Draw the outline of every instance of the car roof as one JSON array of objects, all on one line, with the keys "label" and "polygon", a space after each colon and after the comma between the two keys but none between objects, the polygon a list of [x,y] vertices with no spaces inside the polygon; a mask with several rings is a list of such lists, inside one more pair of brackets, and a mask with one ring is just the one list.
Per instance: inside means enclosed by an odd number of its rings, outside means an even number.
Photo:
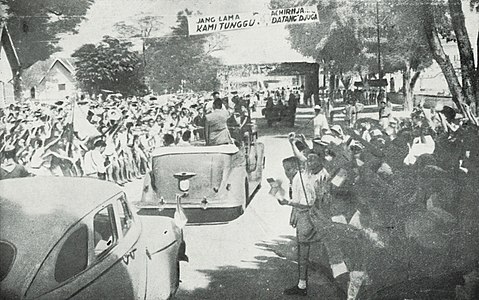
[{"label": "car roof", "polygon": [[173,147],[159,147],[155,149],[151,155],[151,157],[174,154],[195,153],[208,153],[231,154],[235,154],[240,150],[233,144],[224,144],[226,145],[204,146],[195,146]]},{"label": "car roof", "polygon": [[66,232],[70,228],[87,214],[110,198],[122,192],[115,184],[93,178],[71,177],[30,177],[0,180],[0,240],[8,241],[16,247],[16,258],[11,271],[1,284],[2,289],[7,286],[11,288],[12,284],[19,288],[24,286],[40,265],[50,250]]}]

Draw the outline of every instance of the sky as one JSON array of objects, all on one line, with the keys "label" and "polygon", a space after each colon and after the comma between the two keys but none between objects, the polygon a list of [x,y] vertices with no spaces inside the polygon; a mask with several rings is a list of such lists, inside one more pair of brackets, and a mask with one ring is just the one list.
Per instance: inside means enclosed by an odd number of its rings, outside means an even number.
[{"label": "sky", "polygon": [[[204,15],[209,15],[259,11],[267,9],[269,0],[96,0],[86,15],[87,19],[80,24],[78,35],[63,35],[60,45],[63,49],[61,55],[68,56],[83,44],[99,42],[104,35],[119,36],[113,28],[114,24],[120,21],[130,22],[139,16],[146,15],[161,16],[164,24],[161,32],[167,35],[170,27],[175,25],[177,12],[186,9],[200,12]],[[306,61],[311,63],[312,59],[304,56],[292,49],[287,39],[288,31],[283,25],[278,25],[261,28],[227,31],[222,34],[226,37],[225,49],[214,53],[214,55],[222,59],[225,64],[262,63],[268,63],[290,61]]]}]

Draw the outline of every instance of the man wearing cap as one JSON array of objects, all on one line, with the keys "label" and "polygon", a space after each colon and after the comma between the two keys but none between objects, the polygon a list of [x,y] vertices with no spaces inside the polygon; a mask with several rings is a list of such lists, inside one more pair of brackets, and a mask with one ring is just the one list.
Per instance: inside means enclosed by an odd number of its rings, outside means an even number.
[{"label": "man wearing cap", "polygon": [[317,105],[314,108],[315,116],[313,120],[314,132],[314,138],[320,138],[322,137],[325,130],[329,130],[329,127],[328,122],[326,117],[322,112],[321,106]]},{"label": "man wearing cap", "polygon": [[288,137],[289,141],[298,164],[297,171],[293,177],[292,182],[291,200],[287,200],[283,190],[275,195],[281,205],[288,205],[293,207],[290,223],[296,229],[296,233],[298,245],[298,284],[283,291],[284,295],[294,295],[307,296],[307,287],[309,256],[309,252],[311,243],[320,241],[320,233],[316,231],[309,217],[310,209],[315,205],[321,205],[315,201],[322,202],[322,198],[326,192],[325,185],[328,175],[322,165],[319,155],[308,151],[302,152],[297,146],[298,142],[295,133],[290,133]]}]

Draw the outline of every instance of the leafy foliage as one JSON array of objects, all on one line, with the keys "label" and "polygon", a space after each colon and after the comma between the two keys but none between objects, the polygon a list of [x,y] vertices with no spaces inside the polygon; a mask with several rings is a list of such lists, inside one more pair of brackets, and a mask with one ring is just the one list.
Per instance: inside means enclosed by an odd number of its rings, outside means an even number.
[{"label": "leafy foliage", "polygon": [[143,67],[138,52],[129,50],[132,45],[130,42],[122,42],[106,35],[98,45],[86,44],[75,51],[72,55],[76,60],[76,76],[83,89],[91,93],[99,93],[101,89],[107,89],[127,95],[143,95],[147,93],[147,89],[143,82]]},{"label": "leafy foliage", "polygon": [[78,27],[94,0],[0,0],[1,4],[6,6],[6,16],[4,16],[20,59],[23,68],[27,68],[37,61],[46,59],[53,53],[59,50],[57,45],[58,41],[57,34],[62,33],[76,33]]},{"label": "leafy foliage", "polygon": [[[415,69],[421,69],[431,64],[432,60],[428,52],[426,41],[418,25],[419,19],[416,4],[409,0],[389,0],[381,1],[377,8],[374,2],[355,0],[306,0],[296,5],[318,5],[320,23],[291,25],[289,26],[291,46],[306,56],[311,56],[337,74],[358,73],[365,75],[378,72],[377,57],[378,48],[377,37],[378,22],[381,40],[380,46],[383,72],[393,72],[406,69],[406,64]],[[272,7],[289,6],[295,4],[287,0],[272,0]]]},{"label": "leafy foliage", "polygon": [[187,10],[178,13],[177,18],[177,25],[172,28],[172,35],[162,38],[148,40],[146,49],[147,65],[146,73],[149,80],[149,86],[155,91],[161,93],[165,91],[189,90],[196,91],[205,90],[210,91],[216,89],[219,83],[216,77],[217,71],[220,65],[220,60],[209,54],[217,49],[221,42],[217,43],[211,37],[200,35],[188,36],[187,15],[192,13]]},{"label": "leafy foliage", "polygon": [[120,21],[114,25],[115,29],[124,37],[130,37],[149,38],[152,34],[157,33],[163,24],[161,20],[162,16],[140,15],[132,22],[124,21]]}]

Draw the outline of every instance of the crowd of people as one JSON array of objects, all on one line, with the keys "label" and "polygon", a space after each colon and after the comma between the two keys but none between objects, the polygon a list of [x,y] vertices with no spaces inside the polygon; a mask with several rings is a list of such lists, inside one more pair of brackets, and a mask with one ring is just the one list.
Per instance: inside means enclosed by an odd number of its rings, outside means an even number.
[{"label": "crowd of people", "polygon": [[[166,97],[124,97],[119,94],[100,95],[94,99],[67,99],[53,103],[25,102],[11,105],[0,110],[0,148],[1,158],[0,179],[31,175],[64,176],[89,176],[113,181],[121,185],[145,174],[149,168],[149,155],[156,147],[171,146],[186,146],[197,143],[211,145],[241,141],[250,119],[248,97],[241,97],[234,95],[231,99],[219,97],[219,93],[210,94],[179,94]],[[218,115],[215,111],[223,111],[221,121],[212,117]]]},{"label": "crowd of people", "polygon": [[[437,274],[448,274],[448,281],[459,279],[454,276],[472,271],[478,258],[479,249],[478,194],[477,187],[479,175],[479,132],[476,118],[458,118],[451,107],[443,106],[429,112],[419,108],[412,113],[411,118],[388,122],[387,127],[382,121],[358,120],[354,127],[335,125],[321,127],[312,141],[307,141],[304,135],[290,133],[288,138],[294,155],[283,160],[284,171],[289,181],[289,189],[276,181],[271,192],[281,205],[288,205],[292,207],[290,223],[296,230],[298,245],[298,284],[283,291],[287,295],[306,295],[310,247],[318,241],[326,254],[333,278],[349,299],[356,299],[361,289],[364,298],[372,297],[381,298],[381,291],[387,291],[384,287],[406,282],[411,278],[431,278],[438,281]],[[317,116],[322,116],[318,107]]]},{"label": "crowd of people", "polygon": [[282,88],[275,91],[268,92],[266,99],[265,108],[263,109],[262,114],[267,121],[268,128],[274,125],[273,124],[281,122],[283,119],[290,128],[294,126],[296,111],[302,97],[302,93],[300,93],[300,90],[296,89],[291,90]]}]

